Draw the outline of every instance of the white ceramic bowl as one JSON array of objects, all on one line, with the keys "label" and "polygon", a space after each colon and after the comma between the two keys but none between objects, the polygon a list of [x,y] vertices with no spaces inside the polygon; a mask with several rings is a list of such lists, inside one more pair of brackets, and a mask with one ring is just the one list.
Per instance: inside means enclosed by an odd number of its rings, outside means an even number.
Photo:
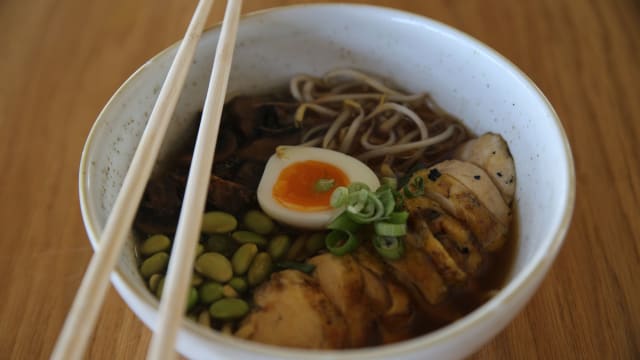
[{"label": "white ceramic bowl", "polygon": [[[262,92],[285,85],[292,75],[300,73],[321,74],[335,67],[352,67],[381,76],[410,91],[429,91],[441,106],[461,119],[476,133],[491,131],[501,133],[508,141],[516,163],[518,183],[516,195],[520,230],[515,264],[507,285],[490,301],[464,318],[435,332],[394,345],[356,350],[319,352],[273,347],[220,335],[186,322],[179,333],[178,350],[189,358],[198,359],[208,358],[365,359],[442,359],[463,357],[473,352],[503,329],[534,293],[555,258],[568,228],[573,208],[575,191],[573,163],[569,145],[557,115],[538,88],[511,63],[491,49],[470,37],[445,25],[414,14],[378,7],[334,4],[298,6],[272,9],[243,17],[240,27],[229,88],[230,93],[251,93]],[[82,156],[79,178],[82,214],[91,243],[95,246],[169,66],[178,47],[172,46],[146,63],[121,86],[101,112],[87,140]],[[163,148],[162,158],[183,138],[195,114],[202,107],[219,28],[207,31],[200,44]],[[112,278],[113,284],[133,311],[152,329],[156,321],[158,302],[147,290],[136,268],[131,235]]]}]

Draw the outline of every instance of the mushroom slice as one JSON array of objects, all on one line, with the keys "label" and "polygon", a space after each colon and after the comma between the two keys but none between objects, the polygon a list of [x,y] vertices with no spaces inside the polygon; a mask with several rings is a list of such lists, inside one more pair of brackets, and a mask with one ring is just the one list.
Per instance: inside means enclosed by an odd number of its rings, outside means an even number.
[{"label": "mushroom slice", "polygon": [[500,135],[493,133],[486,133],[479,137],[468,141],[460,146],[454,153],[454,158],[471,162],[483,168],[497,187],[501,194],[507,205],[511,205],[515,191],[516,180],[514,160],[505,141]]}]

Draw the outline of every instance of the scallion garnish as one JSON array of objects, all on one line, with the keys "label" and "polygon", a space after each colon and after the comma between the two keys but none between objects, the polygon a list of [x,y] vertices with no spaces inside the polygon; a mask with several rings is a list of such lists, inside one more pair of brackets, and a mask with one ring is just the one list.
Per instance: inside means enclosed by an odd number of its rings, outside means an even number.
[{"label": "scallion garnish", "polygon": [[325,237],[325,243],[327,248],[331,253],[335,255],[342,256],[349,253],[353,251],[357,248],[358,244],[358,240],[352,233],[348,231],[338,230],[333,230]]},{"label": "scallion garnish", "polygon": [[329,179],[321,178],[316,181],[314,185],[314,190],[317,192],[326,192],[332,189],[335,185],[335,179]]},{"label": "scallion garnish", "polygon": [[388,222],[381,221],[375,223],[374,226],[375,233],[380,236],[394,236],[392,237],[402,236],[406,234],[406,224],[395,224]]},{"label": "scallion garnish", "polygon": [[387,259],[394,260],[399,259],[404,253],[404,243],[400,238],[391,236],[374,236],[373,243],[374,247],[379,254],[383,257]]}]

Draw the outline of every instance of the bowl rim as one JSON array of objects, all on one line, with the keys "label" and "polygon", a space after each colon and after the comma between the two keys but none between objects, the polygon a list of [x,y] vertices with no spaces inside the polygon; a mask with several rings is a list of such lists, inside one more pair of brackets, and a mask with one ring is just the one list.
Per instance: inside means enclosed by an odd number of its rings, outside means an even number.
[{"label": "bowl rim", "polygon": [[[305,8],[311,11],[319,8],[338,10],[348,8],[364,11],[381,12],[391,16],[399,17],[406,21],[420,24],[458,38],[516,75],[543,101],[553,121],[554,131],[559,135],[567,167],[567,190],[561,202],[562,218],[549,232],[552,238],[544,248],[536,250],[532,260],[492,299],[461,319],[430,333],[393,344],[358,349],[332,350],[322,351],[279,347],[221,335],[184,320],[178,336],[192,335],[209,342],[214,339],[218,346],[230,347],[232,351],[242,351],[266,356],[296,359],[303,357],[317,359],[338,356],[343,359],[393,357],[417,352],[437,345],[441,345],[449,338],[476,326],[492,315],[492,308],[514,300],[531,282],[531,295],[535,291],[559,252],[569,228],[575,205],[575,165],[569,142],[562,123],[550,102],[534,82],[513,63],[495,50],[479,40],[453,27],[423,15],[389,7],[363,4],[343,3],[322,3],[320,4],[302,4],[273,7],[243,14],[241,21],[271,13],[283,12]],[[98,115],[88,135],[82,150],[78,174],[80,207],[84,225],[94,251],[98,247],[99,227],[90,206],[88,177],[90,165],[89,154],[95,143],[105,116],[112,104],[139,76],[168,52],[180,45],[178,40],[149,59],[129,76],[109,99]],[[110,278],[119,294],[140,320],[146,323],[147,327],[153,329],[157,314],[159,301],[146,301],[146,295],[124,275],[118,266]],[[207,28],[203,34],[220,31],[220,22]],[[145,318],[137,312],[150,314],[150,320]],[[512,319],[510,318],[496,333],[506,326]],[[531,296],[525,298],[522,308]],[[134,306],[140,311],[133,311]]]}]

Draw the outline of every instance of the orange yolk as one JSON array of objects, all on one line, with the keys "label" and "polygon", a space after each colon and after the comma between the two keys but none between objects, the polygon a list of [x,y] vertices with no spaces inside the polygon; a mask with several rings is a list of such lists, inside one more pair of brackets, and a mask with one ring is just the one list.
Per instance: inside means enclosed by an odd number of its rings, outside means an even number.
[{"label": "orange yolk", "polygon": [[[349,179],[345,173],[340,169],[330,164],[318,161],[308,160],[307,161],[297,162],[290,165],[283,169],[275,183],[272,193],[273,197],[284,206],[295,210],[304,211],[320,211],[330,209],[330,198],[334,189],[339,186],[345,186],[349,184]],[[317,191],[316,184],[323,179],[327,180],[334,179],[333,187],[325,191]]]}]

